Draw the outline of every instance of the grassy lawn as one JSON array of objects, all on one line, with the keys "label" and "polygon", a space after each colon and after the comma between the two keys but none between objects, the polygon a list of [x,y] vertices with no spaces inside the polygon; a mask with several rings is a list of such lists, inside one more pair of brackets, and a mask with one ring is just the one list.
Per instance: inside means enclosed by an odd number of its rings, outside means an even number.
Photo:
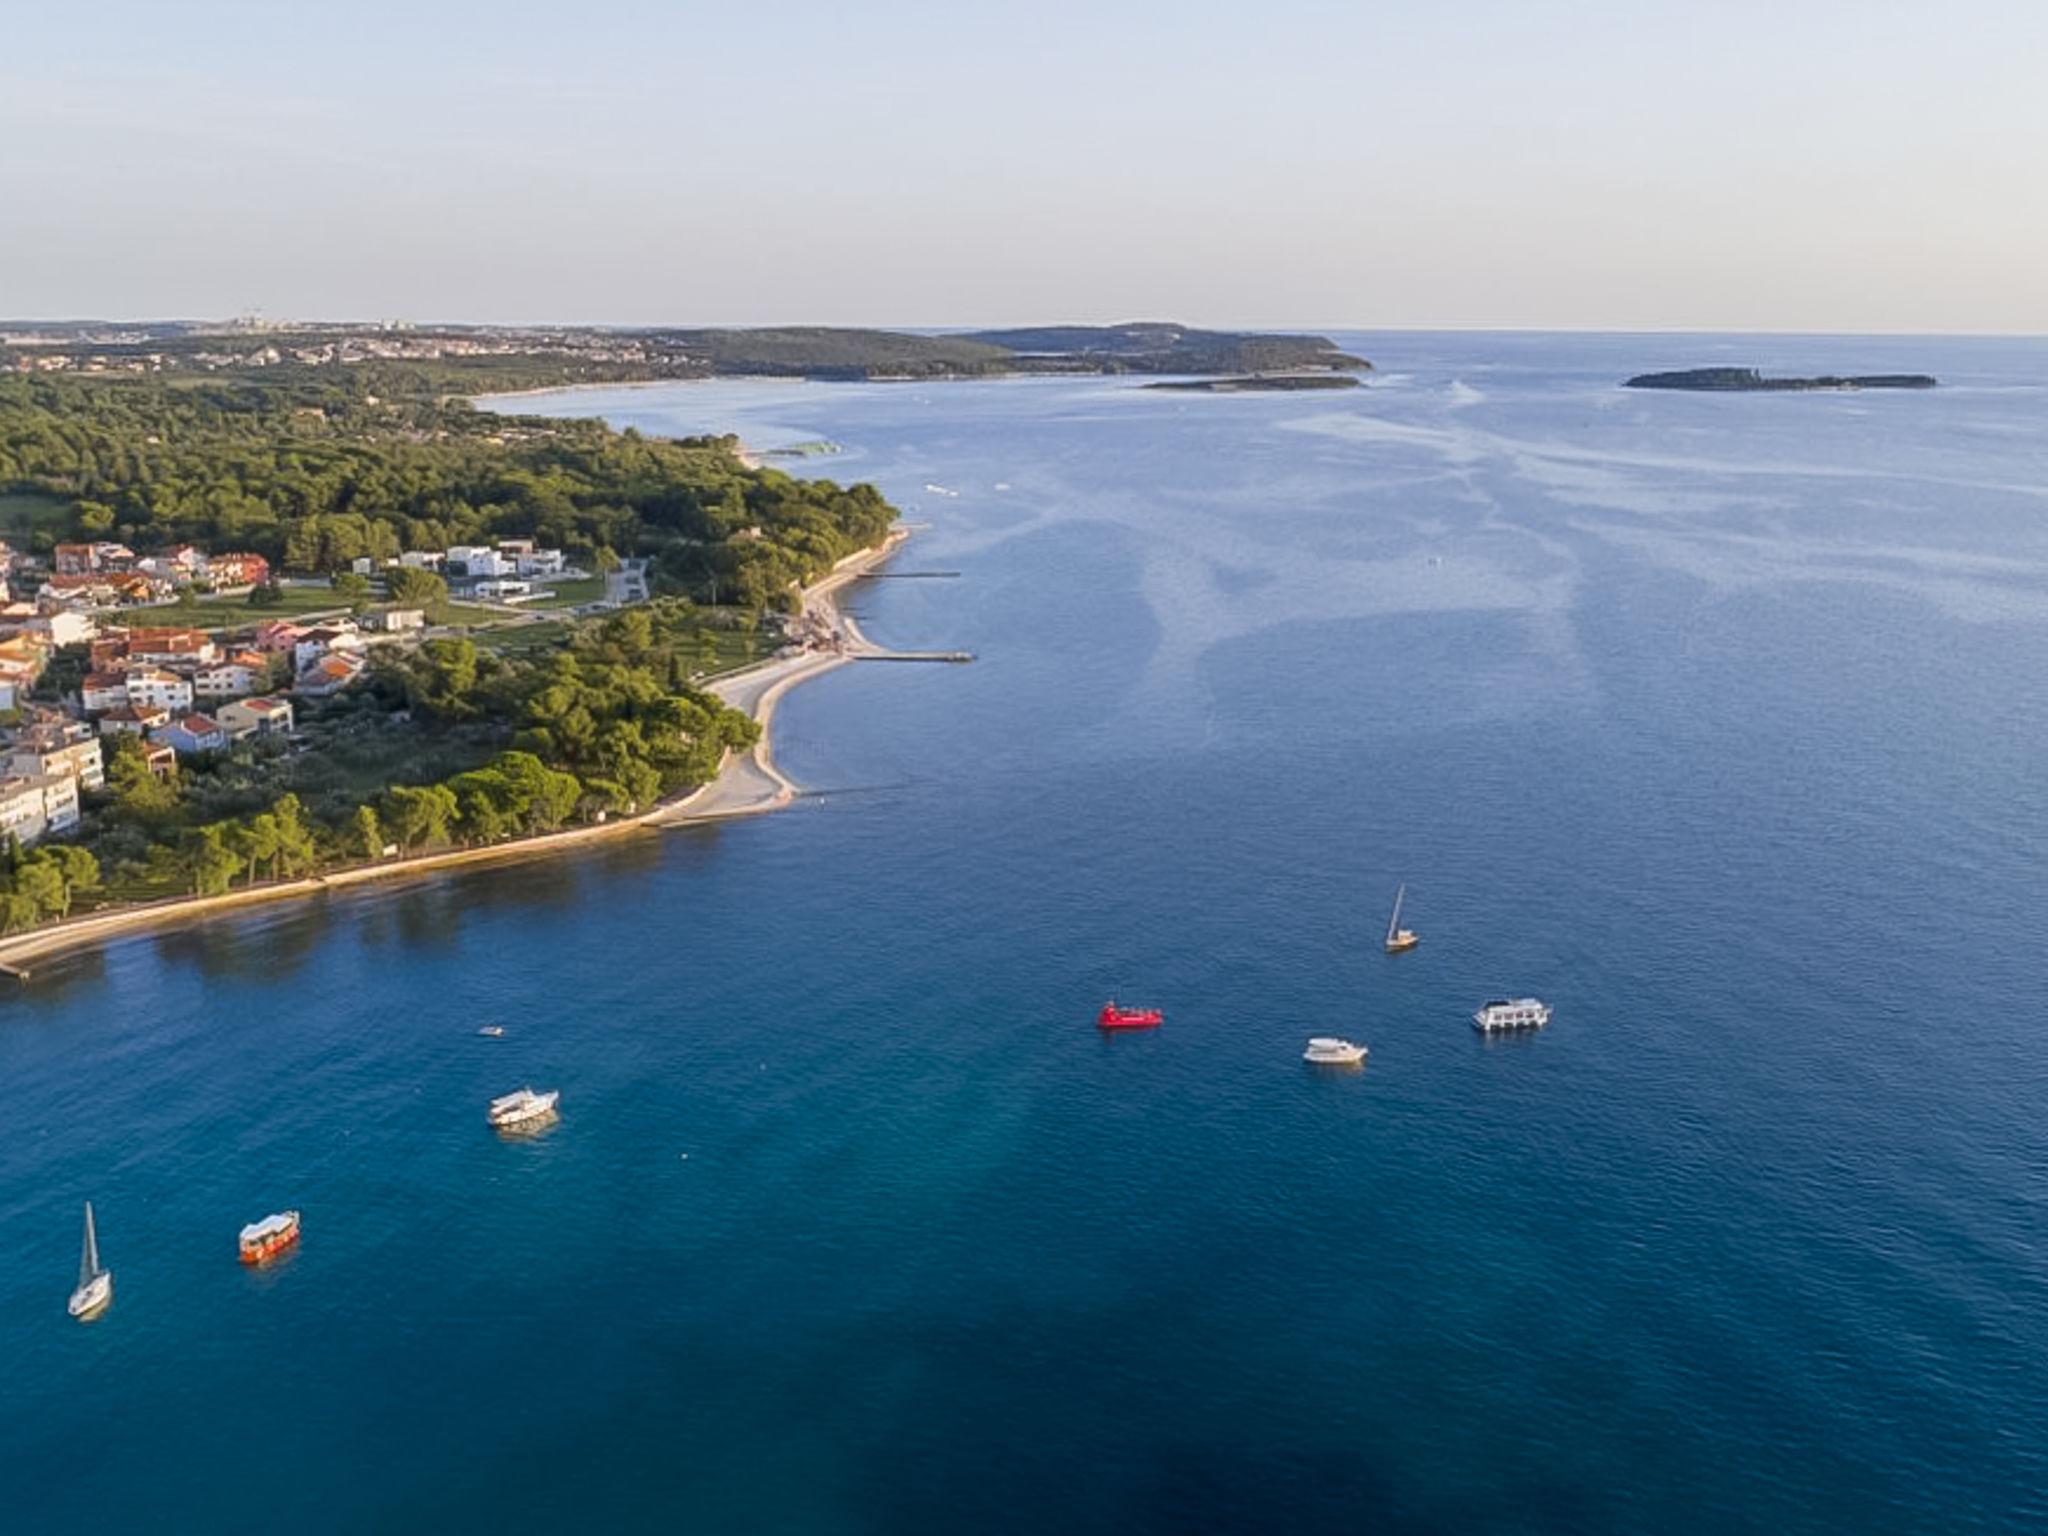
[{"label": "grassy lawn", "polygon": [[252,627],[275,619],[297,619],[309,613],[346,614],[350,607],[329,588],[281,587],[283,602],[270,606],[249,605],[244,595],[222,597],[200,596],[190,607],[177,603],[125,611],[121,617],[131,623],[146,625],[188,625],[211,629]]},{"label": "grassy lawn", "polygon": [[568,608],[601,600],[605,594],[605,584],[602,577],[594,576],[580,579],[547,581],[544,586],[554,595],[523,606],[539,609]]}]

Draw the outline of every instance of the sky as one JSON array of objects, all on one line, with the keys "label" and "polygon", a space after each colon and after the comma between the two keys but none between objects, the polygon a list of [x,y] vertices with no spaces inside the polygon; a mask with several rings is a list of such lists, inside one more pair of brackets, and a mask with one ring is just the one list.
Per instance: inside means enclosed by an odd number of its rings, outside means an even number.
[{"label": "sky", "polygon": [[115,0],[0,0],[0,317],[299,318],[646,324],[968,325],[1155,318],[1225,326],[2048,332],[2048,11],[2042,0],[1341,0],[744,3]]}]

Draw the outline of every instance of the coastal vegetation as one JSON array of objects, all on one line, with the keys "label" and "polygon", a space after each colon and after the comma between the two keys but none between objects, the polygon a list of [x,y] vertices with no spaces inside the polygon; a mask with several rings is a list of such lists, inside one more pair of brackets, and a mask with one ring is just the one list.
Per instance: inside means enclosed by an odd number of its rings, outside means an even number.
[{"label": "coastal vegetation", "polygon": [[[187,763],[172,775],[153,774],[136,737],[116,737],[108,758],[106,791],[88,795],[84,826],[75,847],[52,844],[24,857],[87,857],[90,878],[73,879],[68,889],[117,901],[222,893],[238,885],[453,847],[479,846],[635,813],[713,778],[726,752],[752,746],[759,727],[689,682],[701,644],[700,617],[686,601],[666,599],[574,625],[563,644],[544,654],[505,657],[462,637],[431,639],[411,653],[381,655],[366,686],[311,710],[297,744],[260,739]],[[0,883],[0,910],[10,930],[60,914],[43,894],[35,911],[5,904],[10,887]]]}]

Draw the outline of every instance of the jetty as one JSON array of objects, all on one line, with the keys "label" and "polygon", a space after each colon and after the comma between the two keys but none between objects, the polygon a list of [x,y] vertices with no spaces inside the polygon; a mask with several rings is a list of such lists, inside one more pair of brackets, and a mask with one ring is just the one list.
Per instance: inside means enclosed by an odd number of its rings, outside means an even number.
[{"label": "jetty", "polygon": [[976,658],[972,652],[962,651],[904,651],[869,649],[850,653],[853,659],[859,661],[928,662],[959,664],[973,662]]}]

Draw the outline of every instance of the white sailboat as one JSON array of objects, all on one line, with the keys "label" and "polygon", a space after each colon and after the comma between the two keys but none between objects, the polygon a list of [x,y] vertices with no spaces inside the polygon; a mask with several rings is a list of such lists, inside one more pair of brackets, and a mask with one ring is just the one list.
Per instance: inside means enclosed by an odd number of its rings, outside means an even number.
[{"label": "white sailboat", "polygon": [[1397,895],[1390,918],[1385,939],[1385,951],[1390,954],[1400,953],[1413,948],[1419,941],[1419,937],[1414,931],[1400,928],[1399,922],[1402,905],[1405,894],[1405,882],[1397,890]]},{"label": "white sailboat", "polygon": [[113,1274],[101,1266],[97,1245],[92,1204],[88,1201],[85,1206],[83,1247],[78,1285],[69,1299],[68,1312],[76,1320],[89,1321],[99,1316],[111,1303],[113,1295]]}]

